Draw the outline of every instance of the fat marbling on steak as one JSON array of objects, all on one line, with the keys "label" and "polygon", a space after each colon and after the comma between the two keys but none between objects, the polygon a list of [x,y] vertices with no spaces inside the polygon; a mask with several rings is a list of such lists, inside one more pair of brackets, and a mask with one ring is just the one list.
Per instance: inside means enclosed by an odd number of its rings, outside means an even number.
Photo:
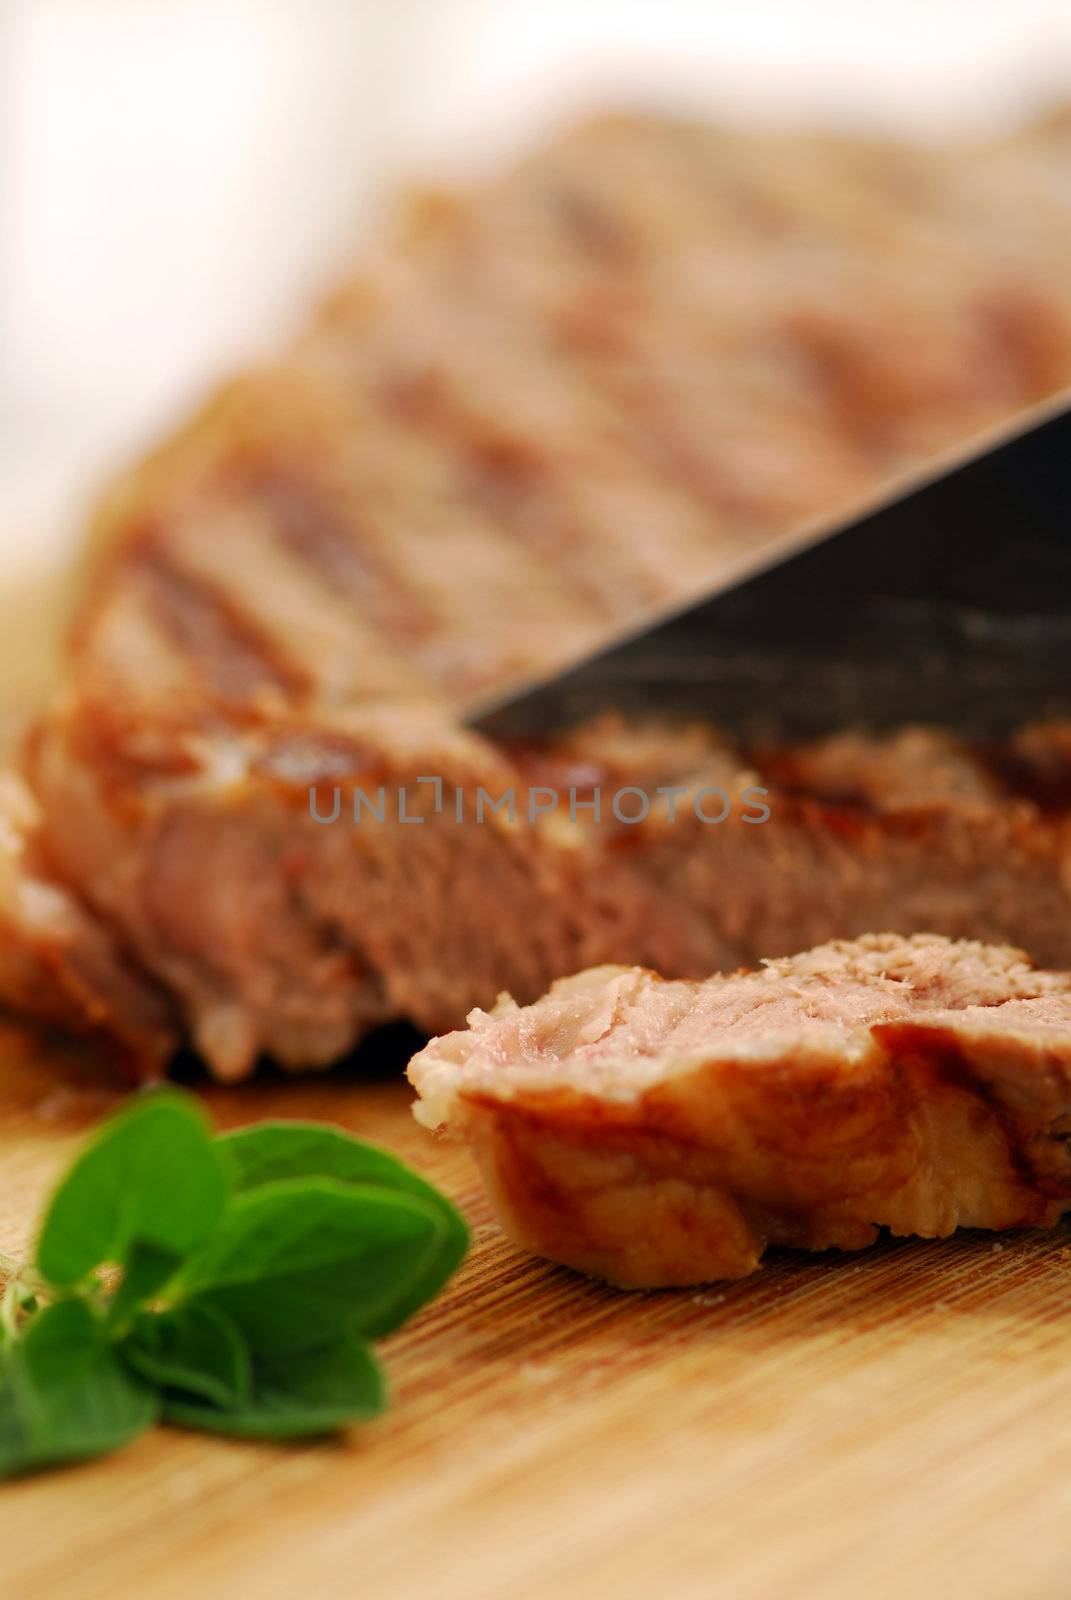
[{"label": "fat marbling on steak", "polygon": [[683,983],[637,968],[604,967],[561,980],[536,1004],[523,1008],[504,995],[491,1013],[474,1011],[467,1030],[435,1039],[409,1063],[419,1121],[471,1146],[503,1228],[524,1249],[629,1289],[696,1284],[753,1272],[767,1246],[856,1249],[873,1242],[881,1226],[898,1235],[946,1236],[958,1227],[1052,1226],[1071,1205],[1071,974],[1037,970],[1018,950],[927,936],[871,935],[767,963],[759,970]]}]

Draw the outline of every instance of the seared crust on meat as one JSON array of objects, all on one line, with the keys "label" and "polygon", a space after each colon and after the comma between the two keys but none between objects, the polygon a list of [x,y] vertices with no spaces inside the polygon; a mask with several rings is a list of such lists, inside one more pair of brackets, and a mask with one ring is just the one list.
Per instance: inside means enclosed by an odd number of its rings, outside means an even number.
[{"label": "seared crust on meat", "polygon": [[945,1236],[958,1227],[1052,1226],[1071,1205],[1071,974],[1037,971],[1019,951],[923,936],[874,935],[769,963],[760,971],[692,983],[668,981],[641,969],[603,968],[559,981],[537,1005],[521,1009],[505,996],[491,1013],[473,1012],[468,1031],[433,1040],[410,1064],[418,1121],[471,1145],[504,1230],[525,1249],[627,1288],[696,1284],[754,1271],[767,1245],[854,1249],[872,1242],[881,1226],[899,1235]]}]

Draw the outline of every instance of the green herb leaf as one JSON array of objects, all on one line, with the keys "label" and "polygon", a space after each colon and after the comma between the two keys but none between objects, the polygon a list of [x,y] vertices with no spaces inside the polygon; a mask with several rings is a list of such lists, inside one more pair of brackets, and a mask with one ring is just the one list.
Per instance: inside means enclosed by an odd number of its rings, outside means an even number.
[{"label": "green herb leaf", "polygon": [[158,1414],[158,1398],[125,1369],[105,1339],[100,1322],[85,1301],[64,1299],[39,1311],[21,1336],[5,1349],[0,1370],[0,1476],[8,1476],[42,1467],[85,1459],[118,1448],[145,1430]]},{"label": "green herb leaf", "polygon": [[178,1293],[206,1299],[230,1316],[248,1340],[254,1355],[288,1353],[327,1345],[345,1334],[362,1334],[407,1293],[442,1247],[444,1232],[437,1208],[420,1198],[363,1185],[345,1185],[329,1178],[279,1180],[238,1196],[212,1235],[186,1263],[173,1287]]},{"label": "green herb leaf", "polygon": [[55,1285],[73,1287],[100,1265],[126,1262],[135,1243],[155,1248],[156,1278],[147,1270],[148,1252],[140,1257],[138,1290],[143,1296],[156,1290],[182,1258],[210,1232],[222,1215],[226,1199],[226,1178],[222,1161],[202,1114],[189,1098],[164,1090],[145,1095],[108,1122],[73,1165],[53,1197],[45,1218],[37,1253],[38,1270]]},{"label": "green herb leaf", "polygon": [[166,1388],[182,1391],[220,1407],[238,1406],[250,1399],[252,1392],[252,1364],[247,1343],[232,1321],[211,1305],[192,1300],[161,1313],[142,1312],[119,1348],[123,1358],[141,1377]]},{"label": "green herb leaf", "polygon": [[222,1136],[217,1141],[236,1192],[245,1192],[282,1178],[324,1177],[351,1184],[372,1185],[415,1196],[435,1208],[444,1232],[439,1250],[430,1257],[424,1269],[393,1302],[385,1303],[378,1317],[365,1319],[362,1330],[367,1337],[382,1337],[401,1325],[421,1306],[437,1294],[463,1259],[469,1244],[469,1232],[460,1214],[438,1190],[389,1154],[338,1129],[324,1124],[269,1121]]},{"label": "green herb leaf", "polygon": [[[0,1297],[0,1476],[96,1455],[131,1439],[158,1416],[204,1430],[261,1438],[286,1438],[322,1433],[377,1415],[387,1404],[383,1376],[365,1339],[389,1332],[439,1289],[463,1255],[468,1233],[457,1212],[437,1191],[390,1156],[329,1126],[273,1123],[215,1140],[192,1097],[165,1090],[141,1097],[104,1126],[73,1165],[52,1199],[41,1230],[36,1271],[2,1257],[0,1265],[11,1280]],[[119,1267],[118,1286],[101,1268]]]},{"label": "green herb leaf", "polygon": [[256,1369],[253,1394],[248,1400],[222,1410],[169,1394],[163,1399],[163,1420],[215,1432],[246,1437],[282,1439],[317,1435],[377,1416],[386,1408],[387,1396],[382,1372],[370,1348],[360,1340],[344,1340],[293,1360],[259,1363]]}]

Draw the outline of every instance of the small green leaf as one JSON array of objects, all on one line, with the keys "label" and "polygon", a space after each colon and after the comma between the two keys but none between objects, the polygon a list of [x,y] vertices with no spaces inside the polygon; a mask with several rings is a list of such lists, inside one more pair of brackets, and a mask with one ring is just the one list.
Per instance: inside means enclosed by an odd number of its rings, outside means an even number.
[{"label": "small green leaf", "polygon": [[268,1121],[221,1136],[216,1142],[230,1171],[235,1192],[245,1192],[282,1178],[325,1177],[352,1184],[372,1185],[415,1196],[435,1207],[443,1227],[443,1242],[424,1269],[392,1303],[385,1304],[378,1318],[365,1321],[363,1332],[370,1337],[382,1337],[397,1328],[441,1289],[463,1259],[469,1243],[468,1228],[454,1206],[433,1186],[391,1155],[332,1126],[314,1123]]},{"label": "small green leaf", "polygon": [[318,1435],[377,1416],[386,1408],[387,1396],[381,1368],[368,1346],[359,1340],[345,1340],[293,1359],[257,1364],[253,1395],[245,1402],[222,1410],[169,1395],[164,1397],[162,1419],[182,1425],[236,1436],[283,1439]]},{"label": "small green leaf", "polygon": [[186,1263],[172,1287],[174,1292],[207,1300],[234,1320],[256,1356],[291,1352],[327,1345],[345,1334],[361,1335],[410,1290],[442,1247],[444,1230],[437,1209],[423,1199],[362,1185],[347,1185],[328,1178],[275,1181],[236,1197],[211,1237]]},{"label": "small green leaf", "polygon": [[120,1346],[121,1356],[140,1376],[160,1386],[185,1392],[221,1407],[236,1406],[248,1400],[252,1392],[252,1368],[248,1345],[232,1321],[211,1305],[191,1301],[158,1314],[143,1311]]},{"label": "small green leaf", "polygon": [[157,1397],[125,1369],[104,1337],[100,1323],[84,1300],[66,1300],[50,1305],[36,1315],[21,1336],[5,1349],[0,1374],[0,1476],[8,1476],[42,1467],[89,1458],[116,1449],[147,1429],[158,1413]]},{"label": "small green leaf", "polygon": [[227,1194],[224,1167],[202,1114],[190,1098],[171,1091],[158,1091],[140,1097],[108,1122],[77,1159],[53,1197],[46,1214],[37,1253],[38,1269],[52,1284],[73,1286],[103,1263],[125,1263],[135,1242],[156,1248],[158,1265],[166,1254],[181,1259],[212,1230],[222,1214]]}]

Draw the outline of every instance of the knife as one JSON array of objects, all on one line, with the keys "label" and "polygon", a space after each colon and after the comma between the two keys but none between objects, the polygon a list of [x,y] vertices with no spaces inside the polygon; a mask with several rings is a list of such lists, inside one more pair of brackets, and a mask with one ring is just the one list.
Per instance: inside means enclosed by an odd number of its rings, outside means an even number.
[{"label": "knife", "polygon": [[468,708],[468,724],[497,740],[541,737],[611,708],[632,716],[708,720],[745,739],[806,738],[848,725],[879,731],[910,722],[940,725],[974,737],[997,736],[1026,722],[1071,715],[1071,391],[972,441],[830,525],[810,524],[760,549],[693,604],[651,617],[556,674]]}]

